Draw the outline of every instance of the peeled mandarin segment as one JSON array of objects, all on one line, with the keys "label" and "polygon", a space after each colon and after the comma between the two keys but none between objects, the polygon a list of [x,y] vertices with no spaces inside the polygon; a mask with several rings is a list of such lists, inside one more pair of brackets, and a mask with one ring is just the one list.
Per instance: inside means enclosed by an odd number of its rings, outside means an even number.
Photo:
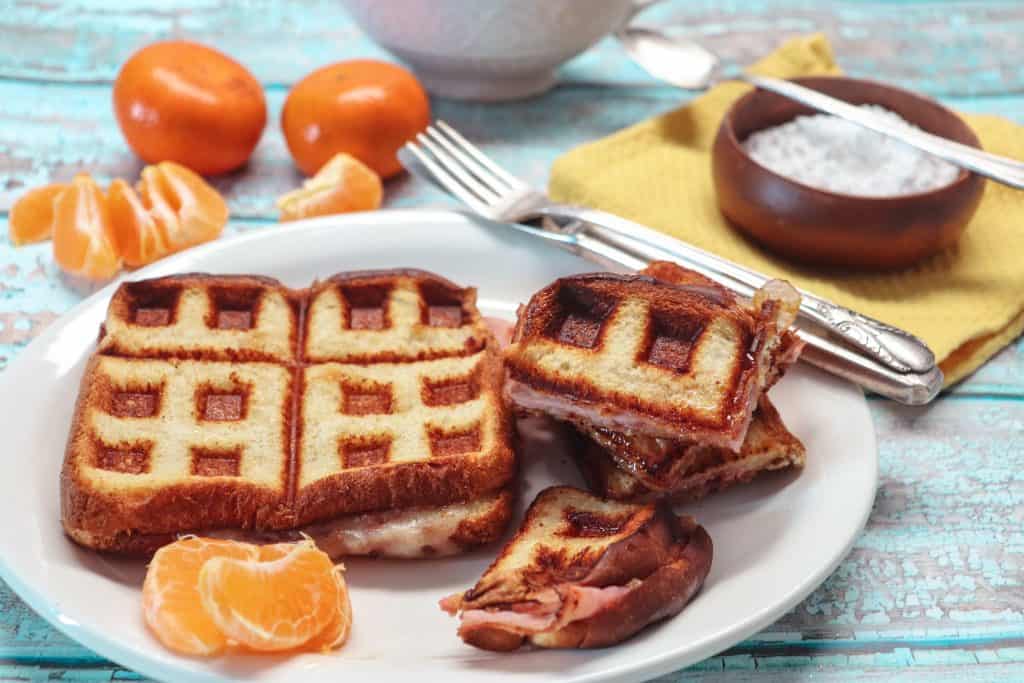
[{"label": "peeled mandarin segment", "polygon": [[[337,607],[333,618],[320,633],[300,647],[301,651],[312,652],[326,652],[341,647],[348,637],[352,622],[351,607],[347,588],[342,573],[343,567],[339,565],[334,570],[337,597]],[[260,546],[258,558],[261,562],[273,561],[283,557],[295,549],[295,543],[279,543]]]},{"label": "peeled mandarin segment", "polygon": [[86,174],[77,175],[68,187],[57,195],[53,205],[53,236],[54,258],[62,269],[71,274],[97,280],[109,279],[121,268],[121,259],[117,252],[107,204],[102,191],[95,181]]},{"label": "peeled mandarin segment", "polygon": [[347,588],[339,566],[335,571],[337,594],[337,606],[334,618],[324,629],[321,633],[313,638],[302,647],[303,650],[314,652],[326,652],[341,647],[348,638],[352,622],[351,605]]},{"label": "peeled mandarin segment", "polygon": [[162,190],[168,202],[175,210],[178,216],[180,233],[186,247],[212,240],[220,235],[228,219],[229,213],[227,205],[221,195],[200,176],[184,166],[171,162],[162,162],[156,166]]},{"label": "peeled mandarin segment", "polygon": [[16,246],[42,241],[51,238],[54,212],[54,201],[61,192],[68,187],[67,184],[51,184],[30,190],[17,200],[10,210],[9,219],[9,234],[11,242]]},{"label": "peeled mandarin segment", "polygon": [[294,545],[293,549],[281,558],[267,561],[212,558],[200,570],[199,591],[203,607],[217,626],[229,639],[254,650],[277,651],[293,649],[305,644],[326,629],[338,610],[337,587],[332,561],[309,540]]},{"label": "peeled mandarin segment", "polygon": [[129,266],[136,267],[150,263],[170,253],[171,249],[167,243],[165,233],[158,225],[154,215],[147,210],[137,192],[123,180],[118,179],[113,181],[108,190],[107,202],[116,243],[124,261]]},{"label": "peeled mandarin segment", "polygon": [[149,565],[143,587],[143,609],[146,623],[162,643],[171,650],[188,655],[212,655],[223,651],[228,645],[226,637],[217,627],[201,605],[198,588],[199,573],[206,561],[213,557],[252,559],[258,555],[258,546],[230,541],[189,537],[164,547],[157,551]]},{"label": "peeled mandarin segment", "polygon": [[[352,622],[351,607],[347,587],[342,573],[345,567],[339,565],[334,568],[337,607],[333,618],[319,634],[315,636],[301,647],[302,651],[315,652],[326,652],[340,647],[347,640]],[[294,549],[294,543],[279,543],[259,547],[259,560],[265,562],[279,559],[286,555]]]},{"label": "peeled mandarin segment", "polygon": [[137,189],[143,205],[151,214],[156,224],[158,232],[172,251],[177,251],[218,237],[228,219],[228,208],[220,194],[200,177],[188,169],[172,162],[162,162],[156,165],[144,168]]},{"label": "peeled mandarin segment", "polygon": [[163,242],[168,245],[171,251],[176,251],[188,246],[180,236],[179,220],[176,210],[168,201],[163,191],[159,172],[155,166],[147,166],[142,171],[140,180],[136,184],[137,193],[143,206],[154,222],[155,227]]},{"label": "peeled mandarin segment", "polygon": [[280,197],[277,204],[282,222],[317,216],[378,209],[381,205],[383,190],[380,178],[376,173],[356,158],[344,153],[339,153],[320,169],[313,178],[304,182],[302,187]]}]

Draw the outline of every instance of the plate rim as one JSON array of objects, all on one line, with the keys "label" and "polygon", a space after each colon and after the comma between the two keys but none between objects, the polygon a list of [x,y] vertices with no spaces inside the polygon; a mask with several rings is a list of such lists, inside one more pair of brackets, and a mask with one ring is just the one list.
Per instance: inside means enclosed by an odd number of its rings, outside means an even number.
[{"label": "plate rim", "polygon": [[[233,250],[249,243],[275,238],[280,231],[308,232],[344,230],[367,224],[405,224],[411,221],[459,221],[469,226],[494,225],[489,221],[466,211],[431,208],[397,208],[301,220],[235,234],[178,253],[139,269],[121,275],[88,296],[60,316],[16,355],[0,375],[0,386],[7,384],[12,371],[31,361],[32,352],[50,343],[69,322],[102,299],[108,299],[122,282],[155,277],[169,273],[186,272],[178,264],[219,252]],[[871,431],[864,435],[871,448],[869,462],[872,493],[864,501],[855,532],[834,556],[772,606],[746,617],[700,647],[683,655],[670,651],[633,663],[626,662],[607,669],[578,676],[577,681],[615,681],[657,676],[686,667],[712,656],[764,629],[798,604],[826,580],[848,555],[867,523],[877,494],[879,469],[877,432],[865,396],[861,393],[858,409],[865,414]],[[172,666],[156,657],[120,644],[116,637],[105,637],[102,630],[73,620],[62,612],[59,605],[13,570],[4,555],[0,552],[0,576],[25,603],[61,633],[97,654],[127,668],[159,680],[206,681],[230,680],[212,669],[203,671]],[[856,389],[850,382],[833,378],[849,387]],[[645,228],[655,237],[662,234]],[[538,247],[546,248],[544,242],[537,240]]]}]

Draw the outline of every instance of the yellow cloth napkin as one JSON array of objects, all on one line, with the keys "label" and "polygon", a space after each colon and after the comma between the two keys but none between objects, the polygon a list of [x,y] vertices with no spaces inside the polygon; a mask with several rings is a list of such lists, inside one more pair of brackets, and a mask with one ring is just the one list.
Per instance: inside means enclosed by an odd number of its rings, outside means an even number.
[{"label": "yellow cloth napkin", "polygon": [[[1024,193],[989,181],[979,209],[956,246],[906,271],[888,274],[833,274],[795,266],[755,248],[730,227],[719,213],[711,178],[709,152],[724,111],[751,86],[732,82],[719,85],[686,106],[571,151],[554,162],[549,191],[555,200],[582,204],[619,214],[772,276],[782,277],[816,294],[908,330],[926,340],[940,360],[948,385],[966,376],[1020,334],[1024,326]],[[821,34],[791,40],[751,68],[753,72],[785,78],[840,73],[827,40]],[[988,151],[1024,160],[1024,128],[997,116],[963,115]]]}]

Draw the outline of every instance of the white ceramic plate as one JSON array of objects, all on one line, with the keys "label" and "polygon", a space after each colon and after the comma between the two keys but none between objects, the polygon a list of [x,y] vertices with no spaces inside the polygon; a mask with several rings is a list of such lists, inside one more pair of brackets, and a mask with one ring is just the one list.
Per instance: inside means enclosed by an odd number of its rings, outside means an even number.
[{"label": "white ceramic plate", "polygon": [[[140,611],[141,563],[115,560],[78,548],[63,536],[59,521],[59,474],[68,426],[84,361],[91,352],[113,285],[91,297],[47,329],[0,376],[0,405],[5,437],[0,464],[0,571],[15,591],[54,626],[104,656],[152,678],[178,682],[247,679],[263,681],[307,681],[440,679],[452,682],[509,679],[553,681],[637,680],[662,674],[711,656],[770,624],[805,597],[830,574],[845,555],[867,518],[876,490],[877,456],[872,423],[862,394],[856,387],[806,367],[797,367],[771,392],[786,423],[807,445],[808,464],[802,473],[767,476],[687,508],[709,531],[715,543],[714,564],[703,590],[682,613],[621,645],[597,651],[534,651],[500,655],[469,648],[455,636],[456,623],[436,607],[438,598],[472,585],[495,553],[495,547],[456,559],[405,562],[360,560],[347,562],[355,618],[352,638],[342,651],[329,656],[235,656],[207,661],[177,657],[161,647],[145,628]],[[316,220],[268,229],[193,249],[133,274],[132,279],[189,271],[256,273],[278,277],[293,286],[306,286],[313,278],[348,269],[407,266],[431,269],[459,283],[477,285],[483,312],[512,318],[516,305],[558,276],[595,269],[590,264],[508,229],[444,211],[391,211]],[[539,489],[557,482],[581,484],[574,466],[541,436],[527,455],[523,479],[527,502]]]}]

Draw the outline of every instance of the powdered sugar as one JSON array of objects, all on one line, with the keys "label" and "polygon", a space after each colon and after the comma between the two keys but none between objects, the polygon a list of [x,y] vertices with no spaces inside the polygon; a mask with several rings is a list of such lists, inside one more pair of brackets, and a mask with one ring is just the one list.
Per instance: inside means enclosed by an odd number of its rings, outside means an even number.
[{"label": "powdered sugar", "polygon": [[[798,117],[787,123],[753,133],[742,143],[745,150],[756,161],[774,172],[806,185],[840,194],[876,197],[905,195],[929,191],[952,183],[960,169],[944,161],[901,142],[831,115],[818,114]],[[897,114],[877,105],[861,105],[894,123],[910,127],[914,127]]]}]

